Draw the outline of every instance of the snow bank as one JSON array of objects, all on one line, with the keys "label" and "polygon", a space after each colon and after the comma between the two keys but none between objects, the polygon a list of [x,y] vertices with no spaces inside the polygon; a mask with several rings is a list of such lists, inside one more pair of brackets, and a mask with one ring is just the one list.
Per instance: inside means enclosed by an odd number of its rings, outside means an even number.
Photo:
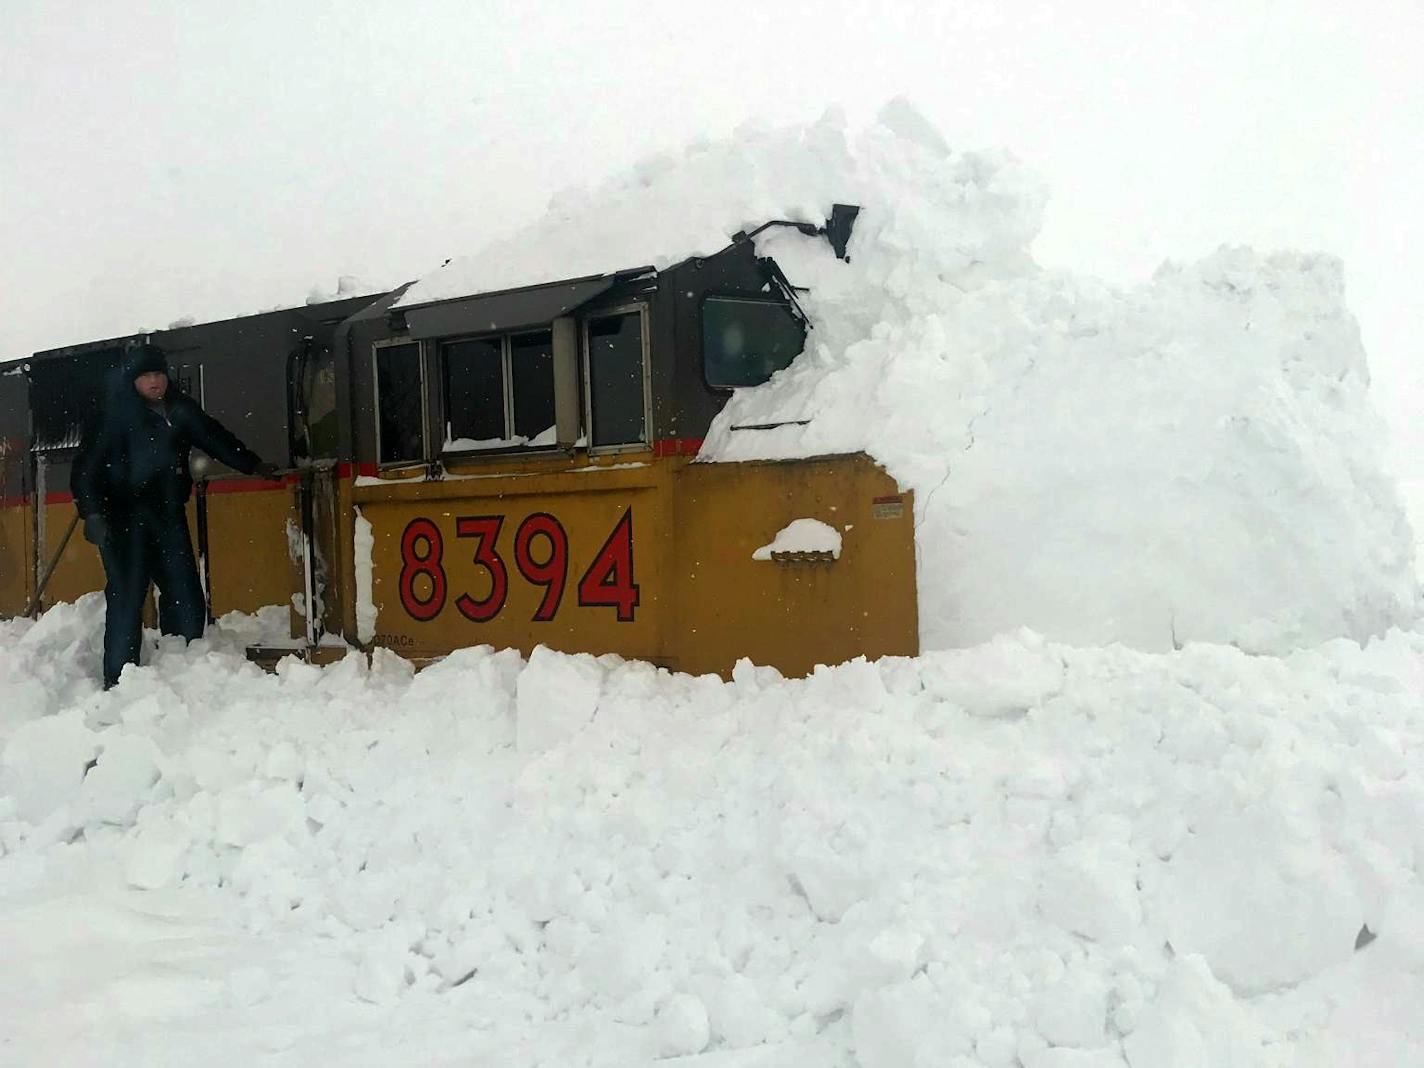
[{"label": "snow bank", "polygon": [[481,1063],[898,1068],[932,1063],[1036,1068],[1416,1064],[1424,1057],[1424,883],[1424,636],[1396,632],[1364,649],[1342,640],[1280,659],[1202,644],[1169,654],[1056,646],[1023,631],[983,647],[825,669],[796,682],[743,662],[733,682],[677,675],[617,659],[465,650],[418,674],[389,653],[319,669],[289,661],[267,676],[240,655],[256,624],[233,616],[189,649],[170,641],[110,694],[97,692],[100,598],[0,627],[0,945],[0,1026],[15,1064],[55,1063],[103,1047],[107,1064],[180,1063],[200,1047],[213,1064],[333,1057],[350,1064]]},{"label": "snow bank", "polygon": [[[806,355],[768,386],[737,393],[709,435],[704,456],[738,459],[866,449],[916,492],[922,639],[927,647],[968,645],[1021,625],[1081,645],[1119,641],[1159,651],[1191,639],[1229,642],[1254,651],[1281,651],[1338,636],[1364,637],[1417,618],[1419,601],[1410,529],[1382,462],[1383,427],[1369,403],[1366,362],[1356,322],[1345,307],[1341,264],[1329,256],[1224,248],[1195,264],[1165,264],[1150,281],[1127,291],[1035,268],[1027,255],[1042,205],[1011,161],[951,152],[927,139],[905,136],[892,116],[815,161],[865,198],[846,266],[818,245],[781,234],[763,244],[795,280],[812,288],[804,304],[817,325]],[[768,432],[729,432],[733,425],[810,420]]]},{"label": "snow bank", "polygon": [[[645,264],[660,265],[723,247],[735,230],[776,217],[822,222],[835,201],[862,204],[845,265],[824,242],[773,229],[757,240],[795,282],[812,288],[803,302],[815,325],[805,355],[767,386],[738,392],[710,432],[702,457],[731,460],[867,450],[916,493],[922,642],[926,648],[972,645],[1022,625],[1075,645],[1121,641],[1149,651],[1203,639],[1274,653],[1340,636],[1361,638],[1416,619],[1420,605],[1410,530],[1380,457],[1384,430],[1368,401],[1366,362],[1356,322],[1344,304],[1341,264],[1330,256],[1224,248],[1194,264],[1165,264],[1152,280],[1127,290],[1037,268],[1030,254],[1046,195],[1037,180],[1006,154],[953,151],[910,105],[897,100],[867,129],[851,130],[836,113],[801,129],[750,129],[653,160],[600,187],[563,194],[540,223],[423,279],[405,295],[410,303]],[[731,433],[732,426],[794,421],[807,425]]]}]

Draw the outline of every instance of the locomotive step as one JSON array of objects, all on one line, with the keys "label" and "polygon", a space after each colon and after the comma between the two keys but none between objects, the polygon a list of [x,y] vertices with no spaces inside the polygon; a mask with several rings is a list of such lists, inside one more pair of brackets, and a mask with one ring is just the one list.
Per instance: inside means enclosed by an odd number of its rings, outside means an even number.
[{"label": "locomotive step", "polygon": [[310,646],[304,645],[257,645],[247,647],[245,651],[248,660],[257,664],[269,672],[275,671],[276,666],[284,657],[295,656],[307,663],[324,666],[336,663],[352,652],[360,652],[352,647],[331,645]]}]

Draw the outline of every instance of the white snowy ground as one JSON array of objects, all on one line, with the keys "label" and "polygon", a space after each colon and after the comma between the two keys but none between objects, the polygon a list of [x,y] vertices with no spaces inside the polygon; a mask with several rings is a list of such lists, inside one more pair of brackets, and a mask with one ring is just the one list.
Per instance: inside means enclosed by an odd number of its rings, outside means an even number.
[{"label": "white snowy ground", "polygon": [[731,684],[601,658],[464,651],[416,676],[394,656],[263,674],[240,654],[260,623],[236,616],[187,651],[170,644],[108,695],[95,692],[101,604],[94,596],[30,622],[0,623],[0,1057],[5,1065],[663,1065],[697,1068],[986,1066],[1180,1068],[1233,1065],[1408,1066],[1424,1062],[1424,634],[1393,633],[1362,648],[1344,641],[1277,659],[1204,644],[1165,654],[1046,645],[1026,632],[973,649],[835,668],[798,682],[746,667]]}]

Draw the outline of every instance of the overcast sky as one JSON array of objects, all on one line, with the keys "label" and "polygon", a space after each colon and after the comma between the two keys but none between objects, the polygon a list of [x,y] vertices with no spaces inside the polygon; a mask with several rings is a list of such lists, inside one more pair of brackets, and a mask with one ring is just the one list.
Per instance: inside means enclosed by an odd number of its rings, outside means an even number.
[{"label": "overcast sky", "polygon": [[745,0],[533,4],[364,0],[0,0],[0,357],[17,357],[39,348],[296,302],[346,273],[379,287],[408,279],[538,214],[554,190],[617,172],[648,152],[727,132],[744,120],[807,121],[837,103],[856,121],[904,93],[958,146],[1009,148],[1044,175],[1053,193],[1037,258],[1125,283],[1145,277],[1165,258],[1192,258],[1224,243],[1327,250],[1345,258],[1350,303],[1361,319],[1383,410],[1395,428],[1405,465],[1424,472],[1424,350],[1424,78],[1424,1],[1127,0],[822,3]]}]

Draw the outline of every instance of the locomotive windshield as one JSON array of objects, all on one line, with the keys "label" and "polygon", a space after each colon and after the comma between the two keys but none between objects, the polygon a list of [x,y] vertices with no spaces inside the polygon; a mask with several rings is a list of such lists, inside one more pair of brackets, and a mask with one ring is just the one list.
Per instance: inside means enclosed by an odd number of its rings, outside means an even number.
[{"label": "locomotive windshield", "polygon": [[708,385],[715,388],[731,388],[758,385],[768,380],[775,372],[784,368],[803,350],[806,328],[787,305],[779,301],[711,295],[704,300],[702,312],[702,339],[705,377]]}]

